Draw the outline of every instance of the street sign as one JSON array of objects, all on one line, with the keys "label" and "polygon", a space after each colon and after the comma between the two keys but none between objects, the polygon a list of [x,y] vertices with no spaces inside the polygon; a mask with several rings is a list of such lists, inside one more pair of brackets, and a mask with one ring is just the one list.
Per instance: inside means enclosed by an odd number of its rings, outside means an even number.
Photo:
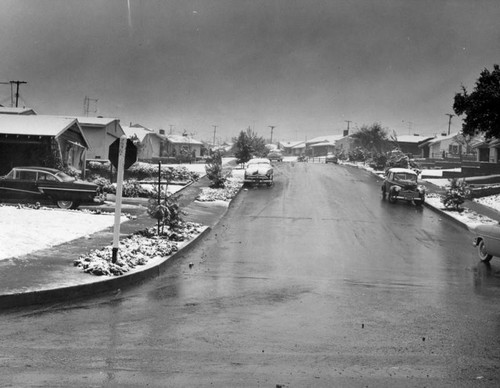
[{"label": "street sign", "polygon": [[[134,164],[137,160],[137,148],[131,140],[127,139],[125,156],[124,169],[127,169]],[[112,165],[116,168],[118,168],[119,148],[120,144],[120,140],[118,137],[109,147],[109,159]]]}]

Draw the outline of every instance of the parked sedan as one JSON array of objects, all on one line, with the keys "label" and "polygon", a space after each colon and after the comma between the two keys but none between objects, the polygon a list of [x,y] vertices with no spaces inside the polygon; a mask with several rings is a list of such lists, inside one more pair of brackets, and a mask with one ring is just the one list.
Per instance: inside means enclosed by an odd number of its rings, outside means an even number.
[{"label": "parked sedan", "polygon": [[89,203],[94,203],[98,194],[98,185],[88,182],[80,181],[56,169],[41,167],[15,167],[6,175],[0,178],[0,200],[15,201],[30,201],[44,203],[48,202],[56,204],[58,207],[66,209],[76,209],[80,204]]},{"label": "parked sedan", "polygon": [[488,262],[495,256],[500,257],[500,224],[483,224],[475,227],[473,230],[475,237],[473,241],[474,246],[476,246],[478,250],[478,255],[481,261]]},{"label": "parked sedan", "polygon": [[270,159],[268,160],[272,161],[274,160],[278,162],[282,162],[283,160],[283,156],[281,152],[279,151],[272,151],[267,155],[267,159]]},{"label": "parked sedan", "polygon": [[413,201],[418,206],[422,205],[425,200],[425,187],[418,183],[418,175],[414,170],[403,168],[391,168],[387,170],[384,181],[381,188],[383,199],[387,196],[390,203],[394,203],[398,200],[404,200],[409,202]]},{"label": "parked sedan", "polygon": [[334,163],[334,164],[338,163],[338,159],[336,155],[330,152],[330,153],[327,154],[325,159],[325,163]]},{"label": "parked sedan", "polygon": [[247,164],[244,175],[244,182],[247,183],[259,184],[260,183],[265,183],[270,187],[273,183],[273,168],[269,159],[265,158],[256,158],[250,160]]}]

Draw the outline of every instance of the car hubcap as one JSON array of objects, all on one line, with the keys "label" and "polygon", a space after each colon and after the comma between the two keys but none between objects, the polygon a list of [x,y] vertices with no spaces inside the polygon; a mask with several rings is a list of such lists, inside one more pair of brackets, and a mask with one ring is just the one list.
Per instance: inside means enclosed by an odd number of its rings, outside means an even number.
[{"label": "car hubcap", "polygon": [[57,203],[58,207],[65,209],[70,209],[73,203],[72,201],[58,201]]}]

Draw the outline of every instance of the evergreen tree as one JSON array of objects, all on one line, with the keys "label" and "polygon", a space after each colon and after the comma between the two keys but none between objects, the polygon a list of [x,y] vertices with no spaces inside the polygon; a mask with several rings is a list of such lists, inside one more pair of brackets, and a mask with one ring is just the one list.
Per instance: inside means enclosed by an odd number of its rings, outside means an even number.
[{"label": "evergreen tree", "polygon": [[463,134],[472,136],[478,133],[483,133],[488,140],[493,137],[500,138],[500,69],[499,65],[494,65],[493,72],[485,69],[481,72],[476,84],[473,92],[469,94],[464,86],[462,86],[462,92],[455,95],[453,107],[454,111],[458,116],[465,115],[462,127]]}]

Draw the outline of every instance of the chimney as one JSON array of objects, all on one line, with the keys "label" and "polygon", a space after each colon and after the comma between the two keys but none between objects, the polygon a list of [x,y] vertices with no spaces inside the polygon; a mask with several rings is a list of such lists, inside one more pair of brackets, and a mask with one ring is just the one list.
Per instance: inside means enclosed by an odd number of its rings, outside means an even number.
[{"label": "chimney", "polygon": [[165,135],[165,130],[163,129],[159,129],[159,134],[164,135]]}]

